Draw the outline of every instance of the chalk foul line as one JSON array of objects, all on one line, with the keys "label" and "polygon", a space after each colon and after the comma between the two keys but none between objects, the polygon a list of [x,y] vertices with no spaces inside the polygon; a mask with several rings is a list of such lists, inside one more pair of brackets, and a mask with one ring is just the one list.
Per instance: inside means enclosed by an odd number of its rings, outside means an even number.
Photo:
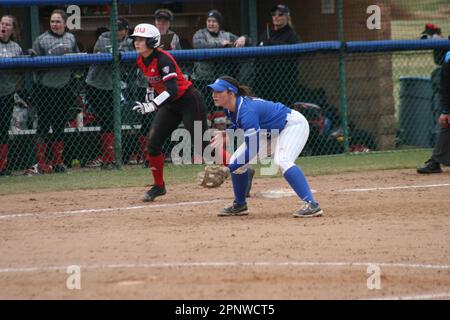
[{"label": "chalk foul line", "polygon": [[392,190],[407,189],[426,188],[443,187],[450,186],[450,182],[446,184],[439,184],[421,185],[401,186],[387,187],[383,187],[365,188],[361,188],[345,189],[338,191],[341,192],[366,192],[371,191]]},{"label": "chalk foul line", "polygon": [[41,217],[50,216],[66,216],[86,214],[96,213],[113,212],[117,211],[118,212],[124,211],[144,209],[155,208],[163,208],[184,206],[193,205],[202,205],[220,202],[225,200],[206,200],[204,201],[198,201],[184,202],[161,204],[145,205],[124,207],[108,208],[89,209],[73,210],[54,212],[27,213],[13,214],[8,214],[0,215],[0,219],[11,219],[16,218],[37,216]]},{"label": "chalk foul line", "polygon": [[[142,268],[146,269],[151,268],[203,268],[226,267],[367,267],[372,265],[376,265],[380,267],[395,268],[427,269],[442,270],[450,270],[450,264],[428,264],[406,263],[363,262],[298,262],[294,261],[286,262],[263,262],[175,262],[132,264],[120,264],[122,263],[109,264],[77,265],[82,269],[90,270],[101,269],[119,269]],[[0,273],[23,273],[30,272],[65,271],[69,265],[62,266],[23,267],[12,267],[0,268]]]}]

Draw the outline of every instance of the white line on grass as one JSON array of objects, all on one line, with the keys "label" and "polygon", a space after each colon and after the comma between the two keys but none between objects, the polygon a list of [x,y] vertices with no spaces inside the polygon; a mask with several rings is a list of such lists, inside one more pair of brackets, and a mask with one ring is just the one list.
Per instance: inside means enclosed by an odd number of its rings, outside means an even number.
[{"label": "white line on grass", "polygon": [[60,216],[66,216],[86,214],[119,211],[125,211],[142,209],[157,208],[162,208],[183,206],[192,205],[202,205],[225,201],[223,200],[208,200],[206,201],[199,201],[183,202],[163,204],[146,205],[125,207],[109,208],[90,209],[74,210],[55,212],[26,213],[18,214],[10,214],[0,215],[0,219],[9,219],[36,216],[42,217],[59,215]]},{"label": "white line on grass", "polygon": [[385,187],[365,188],[344,189],[339,192],[366,192],[371,191],[390,190],[405,189],[426,188],[441,187],[450,186],[450,184],[434,184],[430,185],[417,185],[405,186]]},{"label": "white line on grass", "polygon": [[[83,269],[121,269],[142,268],[146,269],[153,268],[199,268],[232,267],[367,267],[371,265],[376,265],[380,267],[395,268],[429,269],[442,270],[450,270],[450,265],[419,264],[372,262],[299,262],[292,261],[288,262],[179,262],[132,264],[104,264],[78,265]],[[0,273],[15,273],[38,272],[65,270],[69,267],[68,266],[54,266],[32,267],[16,267],[0,268]]]}]

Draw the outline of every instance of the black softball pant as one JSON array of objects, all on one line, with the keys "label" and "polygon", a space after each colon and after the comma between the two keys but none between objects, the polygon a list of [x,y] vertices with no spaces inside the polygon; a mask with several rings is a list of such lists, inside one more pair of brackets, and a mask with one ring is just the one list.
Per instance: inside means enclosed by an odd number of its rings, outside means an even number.
[{"label": "black softball pant", "polygon": [[0,99],[0,144],[7,144],[8,142],[8,131],[10,127],[11,119],[13,113],[14,103],[14,94],[10,94],[10,95],[1,96]]},{"label": "black softball pant", "polygon": [[436,144],[433,150],[432,157],[433,160],[441,164],[443,164],[447,166],[450,166],[450,126],[446,128],[440,128],[440,130],[437,139]]},{"label": "black softball pant", "polygon": [[95,124],[101,127],[101,132],[114,132],[114,117],[113,94],[113,90],[102,90],[88,85],[86,91],[88,101],[94,112],[95,118]]},{"label": "black softball pant", "polygon": [[[194,126],[195,122],[201,122],[202,133],[202,137],[207,128],[207,113],[205,105],[201,96],[197,90],[191,86],[182,97],[175,101],[158,109],[152,122],[148,136],[149,140],[148,147],[148,151],[151,156],[157,156],[162,153],[162,148],[166,139],[170,137],[173,131],[176,130],[181,122],[183,123],[185,129],[189,131],[191,138],[191,142],[194,143]],[[202,142],[202,151],[208,143]]]},{"label": "black softball pant", "polygon": [[[37,133],[38,139],[42,142],[48,142],[47,139],[50,138],[50,141],[64,141],[64,131],[66,124],[70,117],[69,112],[75,107],[75,97],[73,91],[69,85],[61,88],[52,88],[39,85],[35,85],[33,93],[33,102],[37,109],[38,120]],[[51,138],[49,136],[49,130],[51,127],[53,133]]]}]

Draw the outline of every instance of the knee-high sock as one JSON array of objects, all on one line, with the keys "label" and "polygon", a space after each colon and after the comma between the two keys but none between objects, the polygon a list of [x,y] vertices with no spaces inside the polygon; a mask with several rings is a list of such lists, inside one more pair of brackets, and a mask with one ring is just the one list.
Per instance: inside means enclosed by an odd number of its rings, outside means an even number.
[{"label": "knee-high sock", "polygon": [[147,162],[148,160],[148,152],[147,147],[148,143],[148,139],[146,136],[142,135],[137,139],[139,140],[140,154],[140,155],[142,162]]},{"label": "knee-high sock", "polygon": [[245,204],[246,202],[246,193],[248,185],[249,179],[248,169],[245,173],[241,174],[236,174],[232,173],[231,176],[234,194],[235,196],[235,201],[239,204]]},{"label": "knee-high sock", "polygon": [[9,146],[8,144],[1,144],[0,147],[0,171],[2,171],[6,169],[7,167],[7,159],[8,154]]},{"label": "knee-high sock", "polygon": [[286,171],[285,170],[284,176],[287,181],[292,188],[300,198],[304,201],[309,202],[315,204],[316,202],[313,196],[305,176],[302,171],[298,166],[294,165]]},{"label": "knee-high sock", "polygon": [[229,164],[230,155],[227,151],[225,147],[219,149],[215,157],[215,162],[218,164],[225,165],[225,166]]},{"label": "knee-high sock", "polygon": [[64,146],[65,146],[63,141],[56,141],[58,142],[53,142],[51,143],[52,155],[52,165],[62,165],[63,163],[63,158]]},{"label": "knee-high sock", "polygon": [[150,165],[150,169],[152,173],[154,180],[154,185],[157,186],[163,186],[164,184],[163,174],[164,162],[164,156],[161,152],[161,154],[157,156],[148,156],[149,163]]},{"label": "knee-high sock", "polygon": [[51,173],[52,171],[52,167],[51,165],[47,163],[46,154],[47,144],[38,142],[36,144],[34,149],[35,153],[36,160],[38,163],[39,170],[43,173]]},{"label": "knee-high sock", "polygon": [[114,133],[110,132],[106,132],[101,135],[102,149],[102,161],[106,164],[110,164],[114,162],[114,143],[115,137]]}]

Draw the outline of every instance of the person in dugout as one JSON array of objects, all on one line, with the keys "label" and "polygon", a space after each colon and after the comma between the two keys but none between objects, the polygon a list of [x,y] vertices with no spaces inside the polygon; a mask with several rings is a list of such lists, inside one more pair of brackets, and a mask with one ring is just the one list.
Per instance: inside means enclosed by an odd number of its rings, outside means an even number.
[{"label": "person in dugout", "polygon": [[[56,69],[50,69],[36,73],[35,84],[32,95],[32,100],[37,108],[38,121],[37,134],[37,140],[35,146],[35,155],[37,163],[31,168],[26,171],[24,175],[35,175],[51,173],[61,173],[67,171],[63,162],[64,140],[64,130],[69,114],[69,110],[73,108],[75,103],[75,94],[70,84],[73,74],[72,70],[68,68],[58,68]],[[66,31],[67,15],[63,10],[56,9],[51,13],[50,20],[50,29],[39,36],[35,41],[31,52],[33,55],[44,56],[59,56],[67,54],[79,53],[77,43],[74,35]],[[53,154],[51,159],[46,159],[46,151],[49,143]],[[49,133],[51,127],[53,133]]]},{"label": "person in dugout", "polygon": [[[11,172],[8,168],[8,155],[9,149],[8,138],[8,131],[10,127],[11,118],[13,113],[14,103],[14,94],[16,90],[17,77],[14,72],[7,72],[3,70],[0,74],[0,176],[6,176],[11,174]],[[22,50],[18,43],[13,40],[15,40],[14,33],[17,29],[17,21],[15,17],[11,15],[2,15],[0,22],[0,58],[10,58],[22,55]]]},{"label": "person in dugout", "polygon": [[[114,143],[115,139],[114,130],[113,95],[112,67],[108,65],[92,65],[89,69],[86,79],[87,86],[86,91],[88,100],[94,112],[96,123],[101,127],[100,132],[101,154],[91,161],[88,162],[86,166],[92,168],[112,169],[114,166]],[[117,30],[118,50],[121,52],[134,51],[133,43],[132,39],[128,37],[129,23],[124,17],[118,17],[117,22]],[[94,49],[94,53],[112,53],[112,45],[111,32],[108,31],[101,34],[97,40]],[[122,75],[127,72],[121,72]]]}]

